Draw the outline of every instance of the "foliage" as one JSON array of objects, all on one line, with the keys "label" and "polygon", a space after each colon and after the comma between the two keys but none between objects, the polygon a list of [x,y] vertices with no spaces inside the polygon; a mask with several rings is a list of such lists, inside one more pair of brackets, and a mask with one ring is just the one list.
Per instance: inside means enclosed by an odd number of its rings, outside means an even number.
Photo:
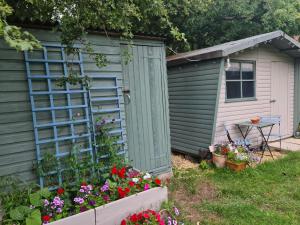
[{"label": "foliage", "polygon": [[98,118],[96,124],[96,158],[101,162],[97,165],[99,166],[95,169],[102,170],[103,173],[108,172],[102,169],[109,168],[110,168],[115,165],[119,167],[121,167],[125,165],[126,164],[123,156],[119,154],[118,153],[120,149],[122,146],[122,144],[118,144],[118,139],[119,141],[120,136],[114,136],[109,133],[114,127],[115,129],[115,119],[103,118]]},{"label": "foliage", "polygon": [[202,160],[199,165],[199,168],[203,170],[209,169],[210,167],[206,160]]},{"label": "foliage", "polygon": [[[34,191],[24,188],[26,191],[22,196],[17,192],[12,191],[10,194],[11,198],[4,198],[1,195],[1,201],[5,210],[4,219],[4,224],[11,225],[11,224],[26,225],[33,225],[50,222],[78,213],[88,210],[107,203],[154,187],[158,187],[162,185],[161,181],[147,173],[141,173],[131,169],[123,167],[121,169],[114,166],[110,171],[110,175],[106,181],[96,180],[92,183],[83,182],[77,185],[70,185],[66,183],[64,188],[61,187],[56,190],[50,191],[46,188]],[[18,201],[18,203],[9,202],[17,197],[22,197],[22,201]]]},{"label": "foliage", "polygon": [[226,154],[230,151],[229,150],[228,146],[224,145],[218,145],[216,146],[215,147],[215,151],[212,153],[219,155],[228,155]]},{"label": "foliage", "polygon": [[7,24],[7,17],[13,15],[14,11],[12,7],[5,2],[5,0],[0,0],[0,37],[3,37],[6,42],[12,47],[19,51],[32,50],[35,48],[40,48],[41,46],[39,42],[33,35],[26,31],[22,31],[19,27]]},{"label": "foliage", "polygon": [[[189,198],[182,198],[183,195],[188,195],[189,193],[184,187],[179,196],[172,193],[179,189],[170,189],[170,200],[176,202],[176,205],[180,206],[184,209],[188,208],[185,212],[187,218],[192,220],[191,224],[196,224],[197,220],[201,224],[206,224],[210,225],[217,224],[223,225],[228,224],[258,224],[267,225],[298,224],[300,220],[300,197],[299,190],[300,168],[300,152],[291,152],[284,157],[274,161],[273,160],[260,164],[254,168],[249,168],[239,173],[233,173],[228,170],[208,170],[200,172],[196,168],[187,172],[182,170],[177,173],[184,173],[186,177],[192,174],[198,174],[197,179],[199,187],[202,191],[206,186],[207,182],[211,183],[209,193],[213,198],[207,198],[200,192]],[[174,180],[181,179],[181,176],[173,178],[172,182],[176,182],[180,185],[184,186],[184,182]],[[191,203],[191,199],[198,200]],[[189,206],[194,210],[189,210]]]},{"label": "foliage", "polygon": [[[169,4],[179,5],[178,10],[174,9],[171,13],[177,16],[170,16],[172,22],[185,34],[191,49],[197,49],[243,38],[280,29],[292,36],[300,34],[300,1],[290,0],[220,0],[204,1],[201,3],[191,0],[171,0]],[[173,48],[177,51],[187,50],[180,45]]]}]

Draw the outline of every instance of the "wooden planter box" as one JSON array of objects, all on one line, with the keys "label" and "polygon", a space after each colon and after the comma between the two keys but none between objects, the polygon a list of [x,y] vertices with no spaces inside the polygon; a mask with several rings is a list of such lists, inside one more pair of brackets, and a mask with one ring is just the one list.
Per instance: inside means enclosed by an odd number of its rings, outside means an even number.
[{"label": "wooden planter box", "polygon": [[228,160],[226,160],[226,166],[230,169],[237,172],[240,171],[244,170],[246,167],[247,163],[245,162],[238,163]]},{"label": "wooden planter box", "polygon": [[217,168],[224,168],[226,164],[226,156],[224,155],[220,155],[213,153],[213,162]]},{"label": "wooden planter box", "polygon": [[159,210],[162,202],[167,201],[168,197],[167,188],[165,187],[157,187],[149,190],[138,193],[130,196],[107,204],[88,211],[71,216],[48,224],[51,225],[100,225],[120,225],[121,221],[129,215],[140,211],[148,209]]}]

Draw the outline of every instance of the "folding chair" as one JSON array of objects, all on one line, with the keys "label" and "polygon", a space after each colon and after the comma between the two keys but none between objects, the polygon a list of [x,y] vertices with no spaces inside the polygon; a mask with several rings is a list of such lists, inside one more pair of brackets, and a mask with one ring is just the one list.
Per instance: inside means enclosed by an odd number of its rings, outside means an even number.
[{"label": "folding chair", "polygon": [[249,149],[250,144],[251,144],[249,140],[247,139],[243,140],[245,139],[238,139],[232,140],[232,139],[229,132],[229,125],[226,123],[224,123],[224,129],[227,137],[230,143],[233,143],[238,146],[241,145],[245,146]]},{"label": "folding chair", "polygon": [[[279,139],[280,144],[280,151],[281,149],[281,142],[282,138],[280,126],[281,122],[281,116],[261,116],[263,117],[259,117],[261,118],[261,122],[270,123],[276,124],[273,126],[278,126],[278,132],[273,133],[273,132],[268,136],[271,137],[278,138],[278,139],[274,139],[277,140]],[[265,133],[264,136],[267,136]],[[270,140],[273,141],[274,141],[274,140]]]}]

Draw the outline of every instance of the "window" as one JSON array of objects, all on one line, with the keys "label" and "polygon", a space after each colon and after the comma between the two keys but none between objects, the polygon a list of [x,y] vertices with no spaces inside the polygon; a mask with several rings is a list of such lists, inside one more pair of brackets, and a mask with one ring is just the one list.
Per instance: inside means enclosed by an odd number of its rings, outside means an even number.
[{"label": "window", "polygon": [[226,72],[226,99],[229,100],[233,100],[238,99],[242,100],[253,99],[255,96],[255,66],[254,62],[232,62],[230,67]]}]

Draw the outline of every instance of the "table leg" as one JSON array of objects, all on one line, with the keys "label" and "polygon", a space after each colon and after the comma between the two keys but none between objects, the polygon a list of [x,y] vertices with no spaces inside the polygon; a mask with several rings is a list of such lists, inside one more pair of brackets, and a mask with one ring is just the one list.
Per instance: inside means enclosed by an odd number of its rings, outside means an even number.
[{"label": "table leg", "polygon": [[263,143],[264,141],[262,148],[263,152],[260,160],[260,163],[264,155],[265,149],[267,148],[270,153],[273,160],[274,160],[273,154],[272,153],[268,144],[269,138],[274,125],[272,125],[269,132],[267,136],[267,137],[266,139],[264,135],[261,127],[257,127],[257,128],[261,135],[263,139]]},{"label": "table leg", "polygon": [[243,132],[240,126],[240,125],[237,124],[237,126],[244,140],[244,143],[248,135],[252,129],[252,126],[247,126],[247,131],[246,129],[245,135]]}]

